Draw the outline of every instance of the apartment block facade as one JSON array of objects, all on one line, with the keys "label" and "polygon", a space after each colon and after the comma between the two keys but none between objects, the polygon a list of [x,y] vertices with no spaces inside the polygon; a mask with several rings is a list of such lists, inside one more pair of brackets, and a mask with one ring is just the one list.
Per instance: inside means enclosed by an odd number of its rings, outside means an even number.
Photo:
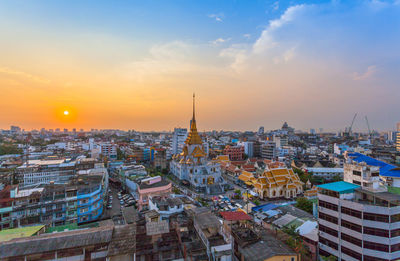
[{"label": "apartment block facade", "polygon": [[339,260],[351,261],[356,260],[369,261],[400,260],[400,194],[396,193],[397,181],[400,177],[400,171],[385,163],[358,153],[347,154],[347,160],[344,167],[344,181],[318,185],[318,191],[319,252],[320,256],[335,256]]},{"label": "apartment block facade", "polygon": [[56,184],[52,183],[35,188],[26,189],[20,189],[17,185],[5,187],[1,192],[2,198],[0,201],[0,230],[5,229],[38,224],[45,224],[49,226],[55,226],[75,223],[79,224],[96,220],[103,214],[103,198],[105,197],[108,187],[108,177],[107,170],[103,169],[97,169],[94,173],[90,173],[86,175],[78,175],[72,179],[66,184]]}]

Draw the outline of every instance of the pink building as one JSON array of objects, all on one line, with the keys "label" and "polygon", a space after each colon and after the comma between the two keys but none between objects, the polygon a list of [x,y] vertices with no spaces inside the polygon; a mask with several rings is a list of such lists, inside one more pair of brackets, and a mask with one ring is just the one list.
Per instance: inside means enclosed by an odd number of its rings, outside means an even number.
[{"label": "pink building", "polygon": [[227,145],[224,150],[223,152],[225,155],[229,155],[229,159],[232,161],[239,161],[243,160],[244,151],[244,147],[242,146],[233,146]]},{"label": "pink building", "polygon": [[139,197],[138,206],[139,210],[146,209],[148,206],[148,198],[151,197],[155,196],[166,197],[171,194],[172,190],[172,184],[166,180],[163,179],[159,176],[155,176],[157,177],[153,177],[142,180],[139,186],[138,187],[138,191]]}]

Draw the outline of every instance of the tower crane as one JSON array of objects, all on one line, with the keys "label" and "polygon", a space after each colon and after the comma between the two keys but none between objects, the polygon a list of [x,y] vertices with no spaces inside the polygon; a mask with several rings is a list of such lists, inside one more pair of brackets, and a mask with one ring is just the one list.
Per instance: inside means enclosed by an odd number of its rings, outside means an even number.
[{"label": "tower crane", "polygon": [[372,134],[369,123],[367,116],[365,116],[365,118],[368,129],[369,138],[371,139]]},{"label": "tower crane", "polygon": [[348,135],[349,136],[350,136],[352,132],[352,128],[355,120],[357,116],[357,114],[356,112],[353,118],[350,126],[347,133]]}]

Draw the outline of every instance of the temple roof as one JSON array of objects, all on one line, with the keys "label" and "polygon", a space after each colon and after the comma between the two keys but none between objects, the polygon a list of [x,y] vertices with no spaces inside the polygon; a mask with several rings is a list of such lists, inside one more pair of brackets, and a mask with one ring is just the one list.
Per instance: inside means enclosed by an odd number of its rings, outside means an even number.
[{"label": "temple roof", "polygon": [[187,138],[185,142],[186,144],[191,145],[195,144],[202,145],[202,140],[199,134],[198,134],[195,117],[195,96],[193,93],[193,114],[190,129],[190,131]]}]

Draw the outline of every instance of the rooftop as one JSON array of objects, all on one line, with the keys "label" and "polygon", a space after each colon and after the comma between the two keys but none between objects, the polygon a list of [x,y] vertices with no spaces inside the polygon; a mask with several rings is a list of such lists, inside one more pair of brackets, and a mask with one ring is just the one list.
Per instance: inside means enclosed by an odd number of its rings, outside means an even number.
[{"label": "rooftop", "polygon": [[336,182],[319,185],[316,187],[328,190],[337,192],[341,194],[350,193],[354,192],[355,189],[360,188],[360,186],[355,184],[343,181],[340,181]]},{"label": "rooftop", "polygon": [[148,184],[150,183],[144,182],[143,183],[143,179],[140,185],[139,186],[140,189],[146,189],[160,187],[166,186],[170,184],[170,182],[164,179],[161,180],[161,181],[154,183]]},{"label": "rooftop", "polygon": [[296,256],[296,253],[292,250],[286,245],[272,235],[264,231],[260,236],[261,240],[258,240],[256,243],[247,245],[248,246],[243,247],[241,251],[244,256],[246,260],[259,261],[263,261],[275,256],[280,256],[278,257],[287,256]]},{"label": "rooftop", "polygon": [[225,212],[220,212],[221,216],[226,220],[231,221],[248,220],[249,220],[253,219],[248,215],[245,213],[241,211],[223,211]]},{"label": "rooftop", "polygon": [[37,226],[34,226],[18,228],[1,230],[0,233],[0,242],[8,241],[16,238],[20,238],[29,237],[34,235],[41,230],[44,226],[45,225],[41,225]]},{"label": "rooftop", "polygon": [[99,227],[86,229],[81,230],[81,229],[64,232],[44,234],[32,237],[15,239],[5,242],[0,242],[0,259],[9,257],[54,251],[54,250],[67,249],[97,244],[107,243],[111,241],[113,230],[112,226]]},{"label": "rooftop", "polygon": [[380,175],[388,177],[400,177],[400,168],[382,161],[365,155],[360,153],[349,153],[348,155],[351,159],[351,160],[355,161],[359,163],[364,162],[368,165],[372,166],[376,166],[380,168]]}]

